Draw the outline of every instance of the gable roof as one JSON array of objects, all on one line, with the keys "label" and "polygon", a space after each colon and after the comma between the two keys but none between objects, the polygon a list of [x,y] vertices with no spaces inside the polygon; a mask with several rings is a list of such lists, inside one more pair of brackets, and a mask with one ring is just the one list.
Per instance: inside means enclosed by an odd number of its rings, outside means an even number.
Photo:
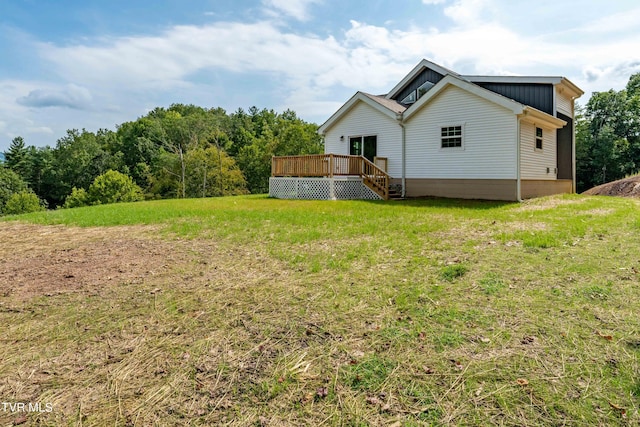
[{"label": "gable roof", "polygon": [[[403,121],[408,120],[449,86],[455,86],[459,88],[505,108],[521,118],[528,120],[535,120],[539,123],[556,128],[564,126],[566,122],[542,111],[514,100],[482,87],[479,83],[546,84],[559,85],[564,90],[568,90],[575,99],[585,93],[565,77],[550,76],[464,76],[423,58],[387,95],[374,95],[359,91],[353,96],[337,111],[319,127],[318,132],[323,134],[359,103],[362,102],[393,119]],[[423,71],[428,68],[444,76],[443,78],[415,102],[408,107],[393,99]]]},{"label": "gable roof", "polygon": [[401,104],[394,100],[390,100],[383,96],[374,95],[358,91],[352,98],[351,98],[323,124],[319,127],[318,132],[323,134],[345,115],[355,107],[358,103],[362,102],[370,106],[380,112],[395,120],[398,119],[407,108]]},{"label": "gable roof", "polygon": [[459,77],[451,75],[447,75],[413,104],[408,109],[407,113],[404,115],[404,119],[408,120],[424,106],[430,102],[449,86],[455,86],[463,90],[474,94],[484,99],[499,105],[511,111],[515,114],[520,114],[524,106],[522,104],[469,82]]},{"label": "gable roof", "polygon": [[453,71],[432,62],[425,59],[422,59],[419,64],[416,65],[411,72],[404,77],[386,96],[387,99],[391,99],[395,97],[419,74],[425,69],[428,68],[444,76],[449,75],[460,76],[459,74]]},{"label": "gable roof", "polygon": [[427,105],[448,87],[454,86],[500,106],[523,118],[534,118],[540,122],[554,128],[560,128],[566,124],[566,122],[534,108],[523,104],[484,88],[468,81],[460,77],[452,75],[447,75],[413,104],[409,107],[403,115],[403,120],[407,121],[425,106]]}]

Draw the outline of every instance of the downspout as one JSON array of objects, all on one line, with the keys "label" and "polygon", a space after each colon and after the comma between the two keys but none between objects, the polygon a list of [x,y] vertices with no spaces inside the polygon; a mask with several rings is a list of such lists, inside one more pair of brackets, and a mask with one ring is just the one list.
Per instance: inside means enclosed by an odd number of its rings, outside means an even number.
[{"label": "downspout", "polygon": [[401,128],[401,144],[402,142],[401,148],[402,152],[401,157],[402,155],[401,184],[402,189],[401,192],[401,197],[404,199],[406,196],[406,131],[405,126],[403,122],[403,114],[398,114],[397,117],[398,123]]},{"label": "downspout", "polygon": [[575,96],[572,99],[572,109],[571,113],[572,125],[572,193],[577,193],[576,164],[576,128],[575,105],[575,100],[579,97]]},{"label": "downspout", "polygon": [[517,117],[517,135],[516,140],[517,144],[516,151],[517,155],[516,164],[516,171],[517,175],[516,180],[516,198],[518,202],[522,202],[521,191],[521,117]]}]

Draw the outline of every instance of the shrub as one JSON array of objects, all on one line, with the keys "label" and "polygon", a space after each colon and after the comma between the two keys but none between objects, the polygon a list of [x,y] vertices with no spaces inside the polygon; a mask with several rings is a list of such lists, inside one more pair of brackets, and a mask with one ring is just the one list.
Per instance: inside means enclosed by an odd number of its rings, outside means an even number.
[{"label": "shrub", "polygon": [[5,204],[10,199],[13,194],[27,190],[27,185],[18,174],[7,168],[0,166],[0,214],[4,213]]},{"label": "shrub", "polygon": [[31,191],[27,190],[22,190],[22,191],[12,194],[7,201],[4,207],[4,213],[8,215],[35,212],[40,211],[45,209],[37,195]]},{"label": "shrub", "polygon": [[110,170],[97,177],[90,186],[88,192],[88,199],[91,204],[105,204],[123,202],[130,202],[143,200],[144,198],[141,188],[133,182],[132,178],[117,171]]},{"label": "shrub", "polygon": [[117,171],[110,170],[95,178],[88,191],[82,188],[73,188],[72,193],[68,195],[63,206],[65,208],[71,208],[92,205],[139,201],[144,199],[141,188],[133,182],[132,178]]},{"label": "shrub", "polygon": [[68,195],[63,206],[65,208],[71,208],[85,206],[89,204],[88,193],[82,188],[79,189],[73,186],[72,193]]}]

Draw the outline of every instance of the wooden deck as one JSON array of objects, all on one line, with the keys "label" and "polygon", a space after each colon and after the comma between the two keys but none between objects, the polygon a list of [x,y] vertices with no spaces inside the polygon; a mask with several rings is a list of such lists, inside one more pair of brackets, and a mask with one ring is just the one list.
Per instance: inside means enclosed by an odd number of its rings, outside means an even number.
[{"label": "wooden deck", "polygon": [[[281,156],[272,158],[272,177],[321,177],[348,176],[359,176],[364,184],[380,195],[385,200],[389,199],[389,187],[390,177],[383,169],[362,156],[358,156],[331,154],[321,154],[317,155],[293,156]],[[386,158],[376,158],[377,163],[386,165]]]}]

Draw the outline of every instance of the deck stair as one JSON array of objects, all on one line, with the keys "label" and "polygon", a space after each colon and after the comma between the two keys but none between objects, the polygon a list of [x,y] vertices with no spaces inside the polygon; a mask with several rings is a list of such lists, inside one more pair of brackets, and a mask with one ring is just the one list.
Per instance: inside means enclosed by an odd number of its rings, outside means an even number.
[{"label": "deck stair", "polygon": [[403,200],[404,198],[402,197],[401,190],[391,187],[390,187],[388,195],[388,200]]}]

